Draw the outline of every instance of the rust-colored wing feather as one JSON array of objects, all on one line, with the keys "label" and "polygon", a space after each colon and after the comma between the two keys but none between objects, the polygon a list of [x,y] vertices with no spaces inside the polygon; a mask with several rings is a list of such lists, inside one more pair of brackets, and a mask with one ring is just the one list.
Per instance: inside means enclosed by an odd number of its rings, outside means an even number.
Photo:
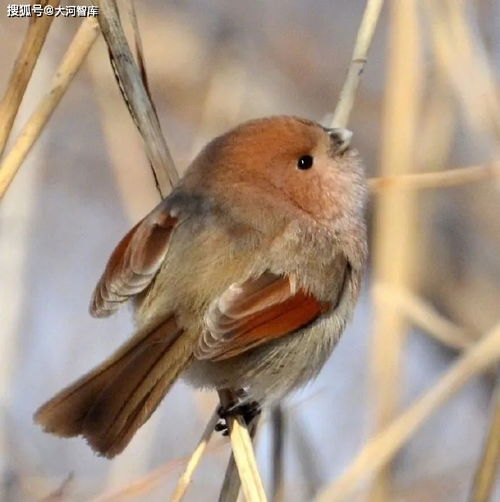
[{"label": "rust-colored wing feather", "polygon": [[258,278],[248,280],[241,284],[233,284],[209,307],[206,319],[207,330],[202,337],[195,353],[195,358],[215,361],[229,358],[262,344],[290,333],[310,323],[330,308],[329,302],[321,302],[312,295],[302,290],[296,290],[293,278],[285,277],[266,272]]},{"label": "rust-colored wing feather", "polygon": [[119,308],[121,304],[142,291],[149,285],[160,268],[167,253],[173,230],[178,223],[178,218],[172,215],[164,200],[148,215],[129,231],[127,235],[122,239],[113,252],[108,262],[104,272],[96,287],[91,301],[90,312],[94,317],[105,317],[110,315]]}]

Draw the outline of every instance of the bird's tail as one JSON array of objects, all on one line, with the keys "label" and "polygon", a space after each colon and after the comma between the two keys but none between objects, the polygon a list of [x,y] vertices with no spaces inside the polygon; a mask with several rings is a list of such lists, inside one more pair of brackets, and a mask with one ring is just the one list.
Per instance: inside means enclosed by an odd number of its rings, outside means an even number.
[{"label": "bird's tail", "polygon": [[189,340],[178,327],[173,317],[156,327],[141,330],[99,366],[56,395],[37,411],[34,418],[48,432],[65,437],[83,435],[94,450],[105,457],[112,457],[121,452],[128,444],[139,427],[147,421],[178,376],[192,359],[192,346]]}]

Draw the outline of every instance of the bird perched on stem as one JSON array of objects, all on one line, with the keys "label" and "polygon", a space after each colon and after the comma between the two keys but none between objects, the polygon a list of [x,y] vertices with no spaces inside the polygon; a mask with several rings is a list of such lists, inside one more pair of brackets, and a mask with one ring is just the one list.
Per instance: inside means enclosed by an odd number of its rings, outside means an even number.
[{"label": "bird perched on stem", "polygon": [[276,400],[316,376],[333,349],[354,309],[367,252],[363,208],[366,196],[365,180],[359,156],[350,146],[351,133],[344,129],[327,129],[311,121],[293,117],[272,117],[247,122],[214,139],[199,153],[174,191],[125,235],[112,254],[93,295],[90,309],[92,316],[107,317],[130,299],[134,305],[137,330],[134,336],[103,363],[52,398],[38,410],[34,418],[47,431],[64,437],[83,435],[94,450],[108,458],[122,452],[140,426],[146,422],[177,378],[181,375],[198,388],[231,389],[240,398],[224,413],[254,410]]}]

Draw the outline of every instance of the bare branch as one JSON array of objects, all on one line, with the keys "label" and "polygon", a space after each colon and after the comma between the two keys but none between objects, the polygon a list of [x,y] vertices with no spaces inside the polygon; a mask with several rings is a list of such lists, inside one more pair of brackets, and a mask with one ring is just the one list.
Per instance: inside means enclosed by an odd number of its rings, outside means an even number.
[{"label": "bare branch", "polygon": [[358,32],[351,61],[345,81],[342,88],[332,121],[332,127],[346,127],[348,123],[350,115],[361,76],[367,61],[367,55],[377,24],[383,4],[383,0],[367,0],[365,9]]}]

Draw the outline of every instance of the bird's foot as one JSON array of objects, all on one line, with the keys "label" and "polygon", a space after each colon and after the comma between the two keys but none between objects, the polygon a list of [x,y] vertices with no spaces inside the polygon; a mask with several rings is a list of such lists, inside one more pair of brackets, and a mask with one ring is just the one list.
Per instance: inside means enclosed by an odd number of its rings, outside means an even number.
[{"label": "bird's foot", "polygon": [[215,429],[217,431],[221,431],[223,436],[227,436],[229,432],[228,427],[227,419],[231,417],[240,416],[243,418],[248,427],[256,417],[261,414],[261,405],[256,401],[251,401],[249,402],[233,404],[227,407],[220,406],[218,409],[218,413],[221,420],[216,424]]}]

